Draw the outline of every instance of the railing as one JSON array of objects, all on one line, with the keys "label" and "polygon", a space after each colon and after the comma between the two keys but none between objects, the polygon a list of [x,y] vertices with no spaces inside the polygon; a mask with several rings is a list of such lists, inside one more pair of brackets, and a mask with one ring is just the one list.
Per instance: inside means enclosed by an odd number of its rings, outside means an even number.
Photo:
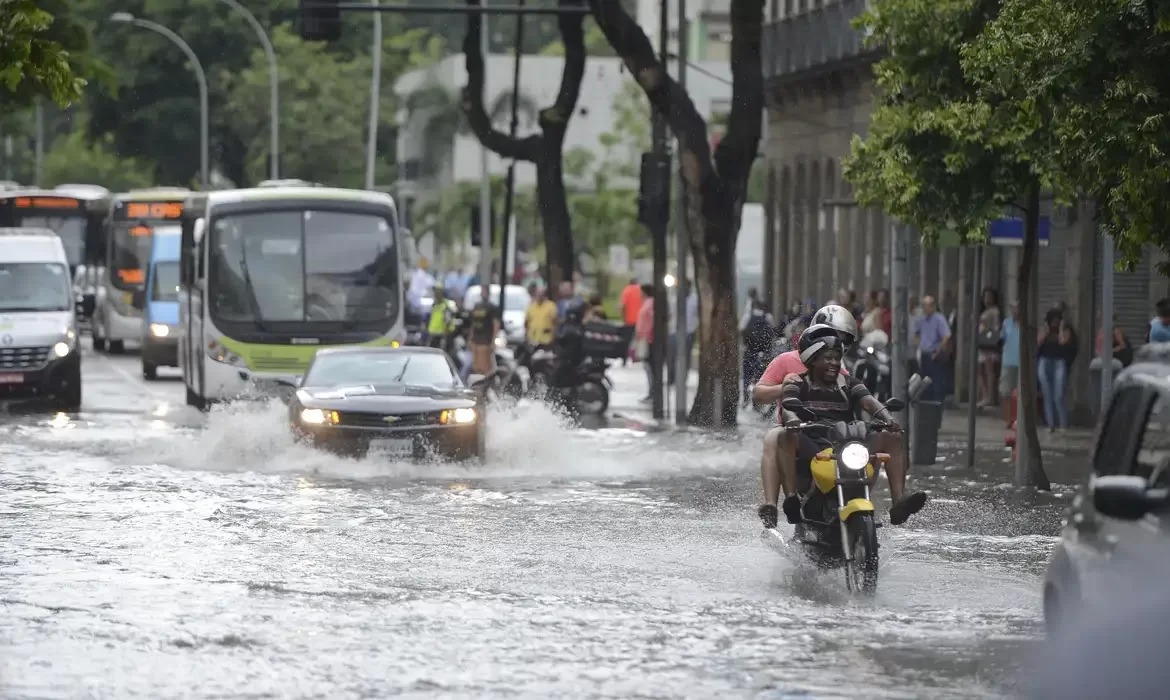
[{"label": "railing", "polygon": [[871,54],[875,51],[863,45],[863,33],[853,28],[850,22],[866,10],[867,0],[844,0],[814,10],[767,24],[764,28],[762,52],[764,79],[782,78],[835,63]]}]

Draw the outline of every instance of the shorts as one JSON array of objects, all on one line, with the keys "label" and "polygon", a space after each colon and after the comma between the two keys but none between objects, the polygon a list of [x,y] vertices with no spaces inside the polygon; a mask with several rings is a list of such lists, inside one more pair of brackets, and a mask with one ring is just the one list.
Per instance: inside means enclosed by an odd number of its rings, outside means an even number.
[{"label": "shorts", "polygon": [[1000,370],[998,389],[1000,398],[1010,398],[1011,392],[1017,388],[1019,384],[1019,367],[1002,366]]}]

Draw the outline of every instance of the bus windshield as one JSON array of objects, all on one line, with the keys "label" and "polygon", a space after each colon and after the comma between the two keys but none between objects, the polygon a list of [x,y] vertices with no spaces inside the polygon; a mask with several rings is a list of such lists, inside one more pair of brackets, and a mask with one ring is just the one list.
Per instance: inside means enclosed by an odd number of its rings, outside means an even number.
[{"label": "bus windshield", "polygon": [[62,264],[52,263],[0,263],[0,312],[68,311],[74,307],[70,285],[69,271]]},{"label": "bus windshield", "polygon": [[20,218],[20,225],[28,227],[42,227],[55,231],[62,241],[70,266],[76,266],[85,262],[84,258],[87,220],[84,216],[35,215],[31,216],[25,215]]},{"label": "bus windshield", "polygon": [[179,263],[175,261],[162,261],[155,264],[152,279],[151,299],[155,301],[174,302],[179,301],[179,288],[180,284]]},{"label": "bus windshield", "polygon": [[370,213],[310,210],[285,210],[232,214],[212,219],[209,243],[209,309],[212,317],[222,321],[252,323],[341,323],[347,326],[396,318],[401,293],[394,231],[388,218]]},{"label": "bus windshield", "polygon": [[164,224],[160,221],[119,221],[114,224],[109,265],[110,279],[115,287],[125,290],[144,289],[146,265],[150,260],[154,234],[178,233],[179,228],[170,222]]}]

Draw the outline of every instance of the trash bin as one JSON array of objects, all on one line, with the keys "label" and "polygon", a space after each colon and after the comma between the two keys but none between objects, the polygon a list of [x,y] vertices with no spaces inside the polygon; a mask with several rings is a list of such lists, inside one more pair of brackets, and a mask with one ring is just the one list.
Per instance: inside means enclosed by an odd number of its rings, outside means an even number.
[{"label": "trash bin", "polygon": [[[1090,363],[1090,392],[1089,401],[1092,418],[1096,420],[1100,412],[1101,404],[1102,382],[1101,376],[1102,362],[1102,358],[1098,357],[1094,357]],[[1124,368],[1120,360],[1112,358],[1113,376],[1115,380],[1118,374]]]},{"label": "trash bin", "polygon": [[935,463],[938,451],[938,436],[940,431],[943,414],[943,403],[939,401],[919,401],[914,404],[912,414],[912,425],[910,437],[911,443],[911,463],[917,465],[931,465]]}]

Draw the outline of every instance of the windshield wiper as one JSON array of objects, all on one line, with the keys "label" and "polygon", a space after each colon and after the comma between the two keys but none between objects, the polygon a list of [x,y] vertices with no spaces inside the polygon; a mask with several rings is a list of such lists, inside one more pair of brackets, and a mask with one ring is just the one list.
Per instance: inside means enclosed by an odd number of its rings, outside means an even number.
[{"label": "windshield wiper", "polygon": [[407,357],[401,372],[397,376],[393,381],[396,384],[402,383],[403,379],[412,358]]},{"label": "windshield wiper", "polygon": [[257,328],[263,332],[269,332],[262,318],[262,313],[252,283],[246,259],[246,245],[241,242],[240,253],[240,265],[249,305],[254,316],[254,321]]}]

